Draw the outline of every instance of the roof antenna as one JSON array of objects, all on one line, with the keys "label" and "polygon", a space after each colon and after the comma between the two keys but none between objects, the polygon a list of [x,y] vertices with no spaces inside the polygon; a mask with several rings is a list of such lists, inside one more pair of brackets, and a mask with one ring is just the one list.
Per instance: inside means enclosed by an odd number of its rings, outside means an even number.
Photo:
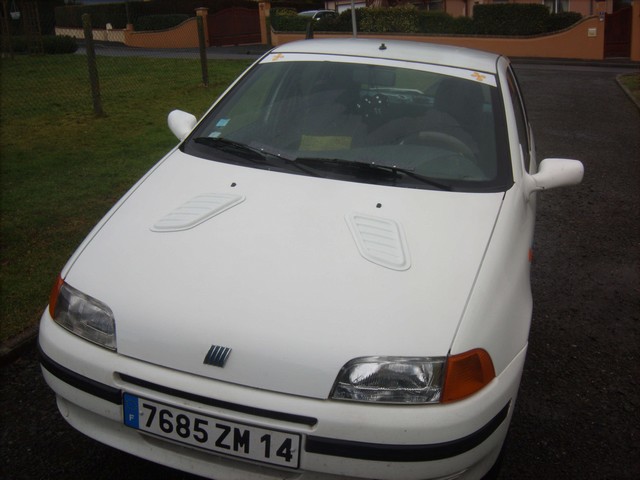
[{"label": "roof antenna", "polygon": [[357,37],[357,31],[356,18],[354,0],[351,0],[351,18],[352,22],[353,38]]}]

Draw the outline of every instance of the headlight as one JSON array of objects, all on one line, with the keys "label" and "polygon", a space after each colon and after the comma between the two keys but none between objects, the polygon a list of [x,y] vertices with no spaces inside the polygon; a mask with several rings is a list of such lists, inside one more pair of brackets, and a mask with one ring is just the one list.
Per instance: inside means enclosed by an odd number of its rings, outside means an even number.
[{"label": "headlight", "polygon": [[421,357],[362,357],[350,361],[344,366],[339,374],[333,389],[332,398],[365,402],[388,403],[409,403],[414,404],[437,403],[440,399],[442,387],[445,361],[444,357],[429,358]]},{"label": "headlight", "polygon": [[85,339],[112,350],[116,350],[115,322],[113,313],[107,305],[79,291],[65,283],[60,277],[52,292],[49,305],[50,314],[54,321],[71,332]]},{"label": "headlight", "polygon": [[438,403],[446,403],[461,400],[477,392],[493,381],[495,377],[495,371],[490,355],[484,349],[474,349],[466,352],[446,357],[363,357],[352,360],[343,367],[338,375],[330,398],[375,403],[427,404]]}]

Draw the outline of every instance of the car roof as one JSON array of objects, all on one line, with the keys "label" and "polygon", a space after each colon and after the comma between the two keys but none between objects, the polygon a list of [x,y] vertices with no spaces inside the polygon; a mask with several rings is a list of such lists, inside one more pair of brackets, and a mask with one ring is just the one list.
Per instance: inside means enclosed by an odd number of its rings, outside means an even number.
[{"label": "car roof", "polygon": [[355,38],[346,38],[344,39],[325,39],[303,40],[284,44],[274,49],[272,53],[333,54],[360,57],[378,58],[440,65],[468,69],[496,74],[497,61],[501,56],[497,54],[459,47],[427,43],[395,40]]},{"label": "car roof", "polygon": [[316,10],[310,10],[299,12],[298,15],[311,15],[322,12],[327,12],[336,13],[332,10],[323,9],[320,9]]}]

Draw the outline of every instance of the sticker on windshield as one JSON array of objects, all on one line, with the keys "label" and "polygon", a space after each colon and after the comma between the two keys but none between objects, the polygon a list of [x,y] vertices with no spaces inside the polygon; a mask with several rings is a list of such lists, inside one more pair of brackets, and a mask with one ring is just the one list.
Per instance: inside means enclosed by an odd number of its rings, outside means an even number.
[{"label": "sticker on windshield", "polygon": [[222,118],[224,119],[220,119],[217,123],[216,126],[220,128],[224,127],[229,123],[230,119]]}]

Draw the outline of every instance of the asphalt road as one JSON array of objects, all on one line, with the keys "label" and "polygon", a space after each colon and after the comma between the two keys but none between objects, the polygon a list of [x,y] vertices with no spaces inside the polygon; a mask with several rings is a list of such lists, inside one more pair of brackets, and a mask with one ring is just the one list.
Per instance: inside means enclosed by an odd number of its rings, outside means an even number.
[{"label": "asphalt road", "polygon": [[[542,193],[539,202],[533,281],[535,305],[527,362],[506,449],[501,479],[640,479],[640,340],[639,335],[640,313],[639,269],[640,239],[640,112],[614,80],[619,71],[613,68],[519,64],[517,69],[534,129],[540,158],[555,156],[582,159],[586,172],[582,186]],[[28,479],[69,479],[82,480],[163,478],[167,479],[196,478],[149,463],[95,442],[72,430],[57,413],[53,395],[40,376],[35,348],[29,348],[23,356],[0,370],[0,478],[9,480]]]}]

